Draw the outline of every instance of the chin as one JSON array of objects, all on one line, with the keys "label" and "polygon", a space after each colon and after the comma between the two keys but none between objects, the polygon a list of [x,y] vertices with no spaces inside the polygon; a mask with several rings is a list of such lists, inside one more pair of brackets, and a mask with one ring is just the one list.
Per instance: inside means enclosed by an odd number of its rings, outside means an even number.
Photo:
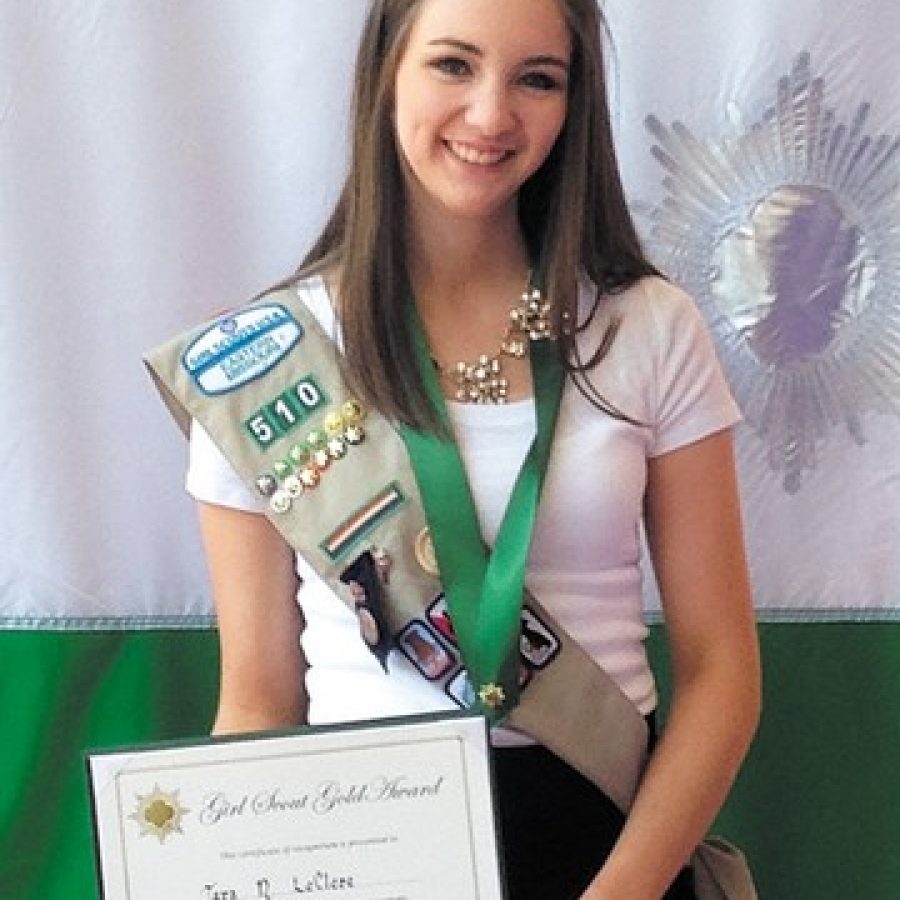
[{"label": "chin", "polygon": [[461,221],[468,222],[486,222],[501,221],[508,217],[515,217],[516,206],[515,195],[511,197],[505,196],[494,201],[487,198],[482,195],[465,198],[449,198],[439,201],[438,205],[446,214]]}]

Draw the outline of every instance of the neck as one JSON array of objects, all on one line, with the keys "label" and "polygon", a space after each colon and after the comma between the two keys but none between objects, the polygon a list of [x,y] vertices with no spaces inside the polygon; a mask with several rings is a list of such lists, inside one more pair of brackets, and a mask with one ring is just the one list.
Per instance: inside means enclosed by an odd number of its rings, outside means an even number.
[{"label": "neck", "polygon": [[412,284],[417,297],[427,303],[429,297],[455,304],[464,302],[468,296],[490,294],[495,288],[508,297],[510,285],[523,285],[529,266],[528,252],[517,220],[514,214],[509,222],[494,221],[462,222],[447,218],[423,222],[413,215],[407,224],[407,263]]}]

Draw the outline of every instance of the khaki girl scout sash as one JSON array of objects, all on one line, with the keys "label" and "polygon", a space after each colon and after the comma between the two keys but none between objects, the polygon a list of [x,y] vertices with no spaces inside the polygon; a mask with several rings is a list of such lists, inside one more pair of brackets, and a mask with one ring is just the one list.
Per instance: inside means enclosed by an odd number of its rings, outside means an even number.
[{"label": "khaki girl scout sash", "polygon": [[[521,629],[514,690],[504,691],[502,679],[471,685],[439,576],[437,560],[418,485],[403,438],[381,414],[366,410],[349,394],[340,369],[338,348],[324,333],[302,297],[309,287],[305,283],[271,293],[149,352],[145,361],[172,415],[186,434],[192,417],[204,426],[241,478],[267,500],[268,516],[285,538],[359,617],[361,635],[385,669],[391,649],[401,651],[426,679],[438,686],[461,707],[479,706],[494,721],[502,721],[534,738],[587,777],[625,812],[633,800],[646,759],[647,729],[643,717],[610,677],[581,649],[526,590],[519,614]],[[693,861],[699,900],[752,900],[757,896],[742,856],[729,845],[711,841],[699,847]]]}]

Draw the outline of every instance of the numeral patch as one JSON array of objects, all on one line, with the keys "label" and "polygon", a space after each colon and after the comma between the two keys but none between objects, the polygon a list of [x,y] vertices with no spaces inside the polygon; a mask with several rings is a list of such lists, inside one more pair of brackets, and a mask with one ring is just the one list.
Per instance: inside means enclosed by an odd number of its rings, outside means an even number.
[{"label": "numeral patch", "polygon": [[244,428],[262,450],[276,440],[290,433],[295,427],[308,418],[310,414],[327,402],[328,398],[312,377],[308,376],[257,411],[244,422]]}]

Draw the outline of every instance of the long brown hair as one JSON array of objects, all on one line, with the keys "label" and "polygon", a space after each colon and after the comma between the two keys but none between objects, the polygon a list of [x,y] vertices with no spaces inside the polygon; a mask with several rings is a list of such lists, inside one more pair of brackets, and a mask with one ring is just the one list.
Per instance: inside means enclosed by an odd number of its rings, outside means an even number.
[{"label": "long brown hair", "polygon": [[[333,213],[301,266],[299,276],[334,268],[338,272],[337,297],[348,379],[360,396],[390,418],[420,428],[437,428],[436,416],[424,392],[409,331],[407,312],[409,293],[404,241],[404,187],[392,122],[393,80],[421,0],[375,0],[370,7],[357,53],[351,119],[351,151],[347,177]],[[542,280],[542,289],[553,307],[561,358],[581,391],[591,388],[584,374],[604,357],[615,331],[615,322],[588,360],[580,359],[577,350],[577,277],[582,271],[599,287],[597,305],[605,294],[619,291],[655,270],[645,258],[626,204],[615,155],[606,90],[603,51],[606,26],[595,0],[557,0],[568,26],[572,43],[566,122],[545,164],[519,190],[519,215],[523,233]],[[618,412],[600,396],[590,399],[614,415]]]}]

